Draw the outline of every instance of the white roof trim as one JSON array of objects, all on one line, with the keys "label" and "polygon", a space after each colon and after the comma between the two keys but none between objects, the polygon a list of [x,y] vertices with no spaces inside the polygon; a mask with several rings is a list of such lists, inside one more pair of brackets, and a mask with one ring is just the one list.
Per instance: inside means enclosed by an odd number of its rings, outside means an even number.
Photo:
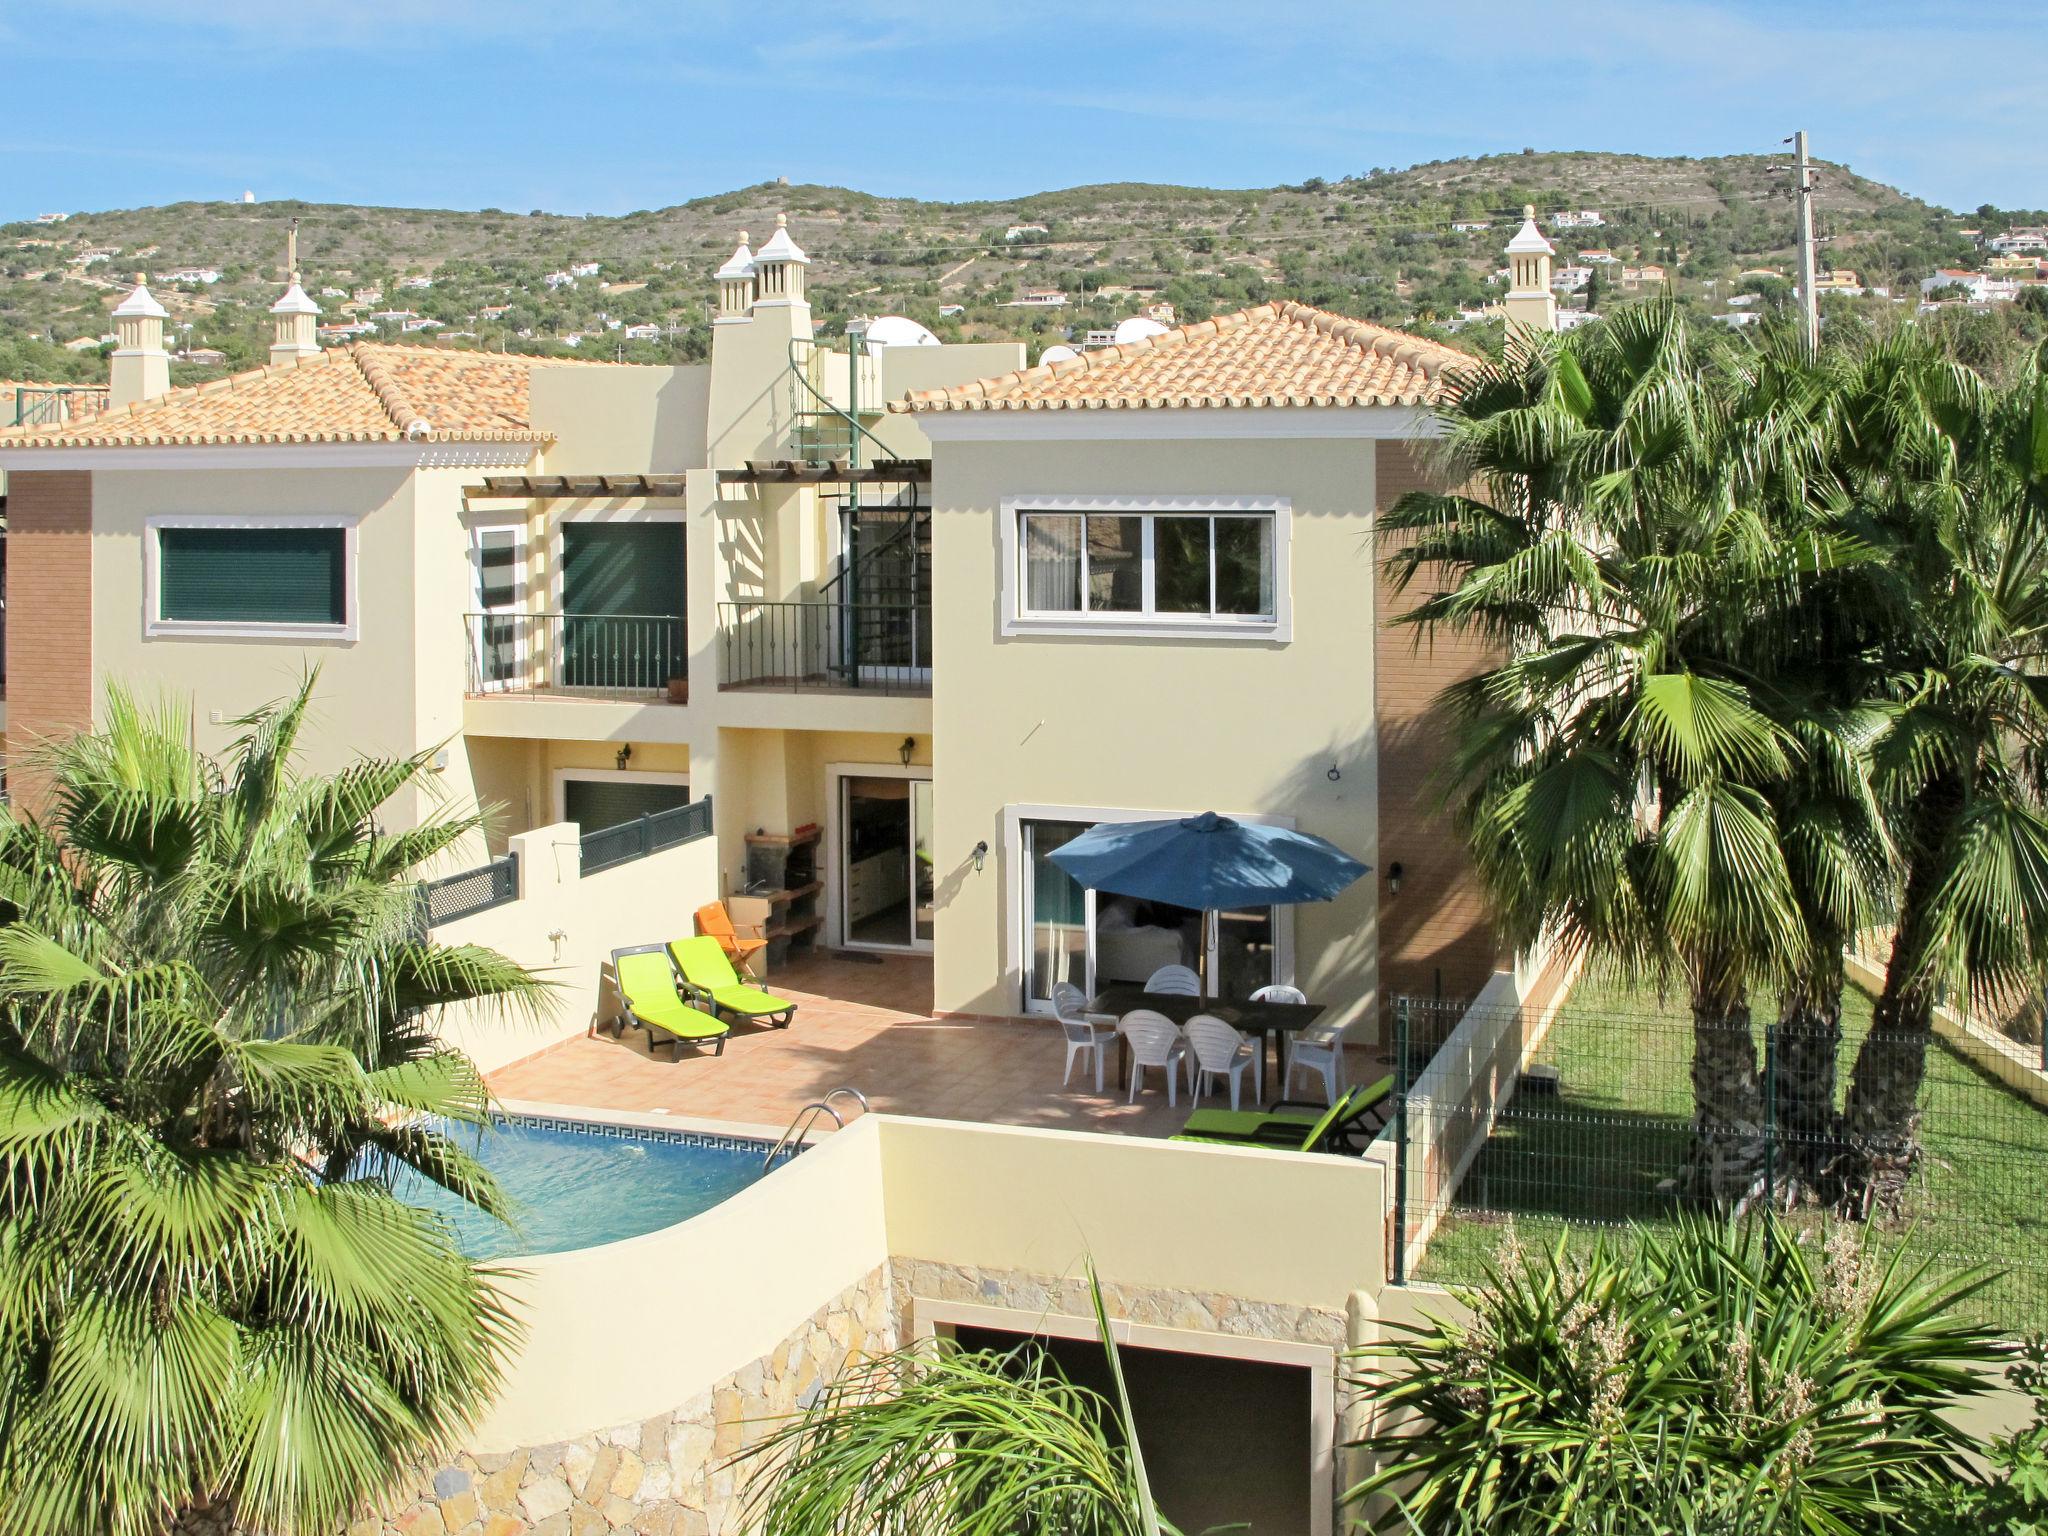
[{"label": "white roof trim", "polygon": [[1170,407],[1135,410],[947,411],[917,414],[912,420],[932,442],[1171,441],[1206,439],[1257,440],[1344,439],[1357,440],[1412,440],[1439,437],[1440,431],[1427,408],[1399,406],[1307,406],[1250,408]]}]

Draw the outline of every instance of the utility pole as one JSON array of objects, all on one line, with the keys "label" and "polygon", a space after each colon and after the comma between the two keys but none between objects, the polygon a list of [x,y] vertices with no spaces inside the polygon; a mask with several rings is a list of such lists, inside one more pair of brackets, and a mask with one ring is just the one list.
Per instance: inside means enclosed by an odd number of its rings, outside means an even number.
[{"label": "utility pole", "polygon": [[1799,290],[1807,347],[1810,354],[1817,354],[1820,334],[1819,304],[1816,283],[1816,249],[1813,210],[1813,178],[1810,166],[1807,133],[1801,129],[1792,138],[1795,149],[1794,188],[1796,202]]}]

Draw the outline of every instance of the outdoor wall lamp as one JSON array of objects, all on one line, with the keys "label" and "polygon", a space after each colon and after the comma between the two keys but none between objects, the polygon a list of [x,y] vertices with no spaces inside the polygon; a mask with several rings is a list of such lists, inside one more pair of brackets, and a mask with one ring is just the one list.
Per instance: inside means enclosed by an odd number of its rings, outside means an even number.
[{"label": "outdoor wall lamp", "polygon": [[979,873],[983,871],[989,848],[986,839],[977,842],[972,852],[972,858],[975,871]]},{"label": "outdoor wall lamp", "polygon": [[906,736],[899,748],[899,758],[902,765],[906,767],[910,765],[916,746],[915,738]]},{"label": "outdoor wall lamp", "polygon": [[1390,894],[1398,894],[1401,888],[1404,872],[1402,862],[1396,861],[1388,865],[1387,874],[1388,889]]},{"label": "outdoor wall lamp", "polygon": [[633,750],[630,742],[621,746],[615,757],[615,766],[618,771],[624,771],[633,754]]}]

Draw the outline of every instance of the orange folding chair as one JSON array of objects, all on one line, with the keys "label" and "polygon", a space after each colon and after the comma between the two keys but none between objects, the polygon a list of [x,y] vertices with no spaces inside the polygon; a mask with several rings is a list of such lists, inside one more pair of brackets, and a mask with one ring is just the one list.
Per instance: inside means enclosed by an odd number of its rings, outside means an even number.
[{"label": "orange folding chair", "polygon": [[736,926],[722,902],[714,902],[696,909],[695,920],[698,935],[716,938],[721,948],[739,973],[757,982],[762,978],[753,963],[754,957],[767,947],[768,941],[760,925],[749,925],[744,935]]}]

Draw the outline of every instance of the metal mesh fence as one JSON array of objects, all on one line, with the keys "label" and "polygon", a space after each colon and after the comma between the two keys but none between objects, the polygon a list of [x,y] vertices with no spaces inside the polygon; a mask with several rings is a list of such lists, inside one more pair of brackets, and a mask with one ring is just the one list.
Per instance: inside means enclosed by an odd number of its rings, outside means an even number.
[{"label": "metal mesh fence", "polygon": [[1576,1244],[1630,1224],[1659,1225],[1689,1204],[1782,1211],[1802,1231],[1850,1222],[1874,1241],[1950,1272],[1990,1265],[1999,1274],[1974,1303],[1981,1315],[2016,1332],[2048,1327],[2048,1086],[2027,1048],[1988,1032],[1873,1034],[1868,996],[1851,987],[1835,1025],[1779,1017],[1763,999],[1749,1021],[1698,1029],[1683,1002],[1614,987],[1587,986],[1553,1012],[1396,1001],[1391,1033],[1404,1093],[1391,1125],[1400,1194],[1395,1233],[1410,1277],[1448,1283],[1480,1281],[1511,1220],[1522,1243],[1563,1235]]}]

